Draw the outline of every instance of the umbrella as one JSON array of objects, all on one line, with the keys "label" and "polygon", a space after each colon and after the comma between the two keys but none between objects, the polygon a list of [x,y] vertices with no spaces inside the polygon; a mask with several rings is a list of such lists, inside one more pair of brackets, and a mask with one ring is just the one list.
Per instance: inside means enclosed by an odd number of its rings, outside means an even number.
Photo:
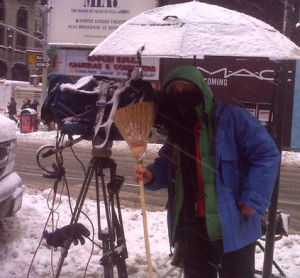
[{"label": "umbrella", "polygon": [[135,56],[138,50],[144,47],[142,56],[174,58],[187,58],[194,57],[201,58],[205,55],[219,56],[267,57],[278,60],[295,59],[300,58],[300,48],[277,30],[262,21],[248,15],[214,5],[193,1],[187,3],[163,6],[142,13],[123,24],[95,48],[90,54],[90,56],[98,55],[129,56]]}]

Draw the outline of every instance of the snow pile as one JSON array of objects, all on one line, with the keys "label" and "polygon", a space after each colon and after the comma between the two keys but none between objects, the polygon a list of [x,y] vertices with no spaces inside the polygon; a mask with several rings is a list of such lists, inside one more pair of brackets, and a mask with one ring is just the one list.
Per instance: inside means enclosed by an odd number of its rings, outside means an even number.
[{"label": "snow pile", "polygon": [[1,130],[5,130],[5,132],[1,132],[0,137],[0,143],[8,141],[13,140],[16,138],[15,129],[15,125],[13,121],[8,119],[8,118],[1,114],[0,115],[0,128]]},{"label": "snow pile", "polygon": [[[26,277],[35,252],[40,241],[49,212],[47,200],[50,190],[41,191],[26,188],[22,208],[15,217],[5,219],[0,229],[0,242],[1,250],[0,254],[1,270],[0,278],[21,278]],[[126,261],[129,278],[148,278],[146,254],[143,235],[142,217],[140,209],[121,208],[129,257]],[[154,277],[161,277],[172,268],[170,264],[166,219],[166,212],[148,212],[147,216]],[[98,263],[103,253],[97,246],[92,252],[92,243],[86,239],[85,245],[71,246],[62,270],[61,277],[84,278],[84,273],[89,257],[92,255],[87,271],[86,277],[103,277],[103,267]],[[289,278],[298,278],[300,270],[300,235],[291,235],[275,242],[274,259]],[[34,278],[51,278],[51,250],[43,240],[32,265],[29,277]],[[59,227],[68,224],[71,215],[67,198],[63,196],[57,211],[59,215]],[[95,201],[86,199],[83,210],[90,218],[93,224],[97,223]],[[256,251],[256,269],[262,270],[264,254],[257,246]],[[82,215],[79,222],[84,224],[92,233],[91,223]],[[56,265],[60,253],[59,250],[54,252],[54,265]],[[101,204],[102,215],[101,220],[105,228],[103,204]],[[177,277],[179,270],[175,270],[169,277]],[[279,278],[278,271],[273,267],[273,273]],[[51,219],[46,230],[51,231]],[[96,243],[101,244],[99,240],[95,239]],[[50,196],[48,202],[53,201]],[[55,220],[58,215],[55,212]]]},{"label": "snow pile", "polygon": [[[49,210],[47,204],[47,200],[50,190],[46,190],[42,192],[35,190],[25,188],[24,202],[22,208],[15,217],[6,219],[0,229],[1,255],[0,253],[1,269],[1,277],[6,278],[14,277],[17,278],[26,277],[34,253],[37,247],[44,229],[45,224],[49,214]],[[122,213],[129,257],[126,261],[128,268],[127,267],[129,277],[147,277],[147,260],[145,254],[142,214],[139,209],[134,210],[123,208]],[[88,267],[86,277],[103,277],[103,267],[98,264],[103,252],[97,247],[92,251],[92,244],[87,238],[85,245],[71,246],[62,270],[61,277],[83,277],[86,265],[91,254],[92,253],[92,257]],[[153,212],[149,214],[148,223],[154,273],[161,276],[170,268],[169,261],[169,246],[167,234],[166,219],[166,212]],[[46,244],[45,240],[43,240],[35,259],[29,277],[35,278],[39,277],[52,277],[51,270],[51,250]],[[59,228],[68,224],[71,216],[67,197],[62,196],[60,207],[56,210],[55,219],[59,216]],[[96,213],[96,202],[91,200],[86,200],[84,205],[83,210],[89,217],[95,227],[97,222]],[[86,226],[92,234],[93,229],[88,219],[82,214],[79,222]],[[104,207],[101,202],[101,221],[102,227],[106,227]],[[54,252],[54,265],[60,256],[60,250]],[[50,233],[51,229],[51,217],[47,229]],[[95,242],[101,245],[101,243],[95,234]],[[52,200],[52,196],[49,200],[49,207]],[[76,202],[72,200],[73,208]]]}]

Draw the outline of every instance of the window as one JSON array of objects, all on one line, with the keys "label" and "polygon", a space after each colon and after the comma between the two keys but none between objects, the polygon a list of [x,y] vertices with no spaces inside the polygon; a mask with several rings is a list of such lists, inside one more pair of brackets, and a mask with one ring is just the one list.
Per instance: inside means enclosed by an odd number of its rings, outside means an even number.
[{"label": "window", "polygon": [[6,78],[7,72],[7,65],[5,61],[4,60],[0,60],[0,78]]},{"label": "window", "polygon": [[[35,19],[35,29],[34,36],[42,40],[43,38],[43,15],[40,11],[39,15],[37,12],[36,14],[36,18],[37,16],[39,17]],[[39,45],[36,47],[40,48],[41,46],[40,42]]]},{"label": "window", "polygon": [[0,45],[4,45],[5,43],[5,39],[4,41],[5,37],[5,29],[4,28],[0,26]]},{"label": "window", "polygon": [[[3,0],[0,0],[0,22],[5,22],[5,4]],[[5,43],[5,28],[1,26],[0,27],[0,45],[4,45]]]},{"label": "window", "polygon": [[27,67],[27,66],[21,63],[15,63],[12,68],[12,80],[28,81],[29,79],[29,71]]},{"label": "window", "polygon": [[16,48],[19,50],[26,51],[27,47],[27,37],[24,35],[18,33],[17,36],[16,44]]},{"label": "window", "polygon": [[17,15],[17,28],[23,29],[21,30],[23,31],[27,31],[28,18],[28,14],[25,8],[24,7],[20,7],[22,8],[19,8]]},{"label": "window", "polygon": [[5,22],[5,4],[3,0],[0,0],[0,20],[1,22]]},{"label": "window", "polygon": [[[17,14],[17,28],[21,30],[22,31],[27,32],[28,24],[28,15],[27,11],[24,7],[20,7]],[[27,38],[26,36],[19,33],[17,33],[16,44],[16,48],[19,50],[26,51],[27,47]]]}]

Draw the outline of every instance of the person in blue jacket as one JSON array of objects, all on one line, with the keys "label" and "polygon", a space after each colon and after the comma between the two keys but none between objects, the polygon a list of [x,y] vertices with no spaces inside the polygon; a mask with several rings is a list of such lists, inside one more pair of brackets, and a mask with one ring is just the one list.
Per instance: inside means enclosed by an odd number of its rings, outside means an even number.
[{"label": "person in blue jacket", "polygon": [[262,235],[261,224],[261,217],[265,212],[269,204],[280,164],[280,154],[274,142],[265,128],[246,110],[242,108],[214,101],[212,95],[199,70],[192,66],[181,66],[173,70],[168,74],[163,83],[163,91],[166,98],[160,103],[156,121],[168,131],[168,136],[166,141],[154,163],[141,170],[137,167],[134,174],[136,181],[143,179],[146,189],[153,190],[168,188],[168,224],[170,243],[181,256],[182,261],[173,263],[183,266],[185,278],[216,278],[218,272],[220,278],[253,278],[255,269],[255,242]]}]

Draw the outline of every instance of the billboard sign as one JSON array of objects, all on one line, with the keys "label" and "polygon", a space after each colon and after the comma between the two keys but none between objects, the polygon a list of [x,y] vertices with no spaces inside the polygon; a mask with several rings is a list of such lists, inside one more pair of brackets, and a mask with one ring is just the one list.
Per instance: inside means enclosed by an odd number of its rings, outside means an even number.
[{"label": "billboard sign", "polygon": [[[80,76],[95,75],[105,76],[111,78],[118,78],[122,79],[127,78],[128,70],[138,67],[138,61],[136,57],[128,57],[106,56],[94,56],[92,57],[88,56],[91,51],[87,50],[60,49],[62,50],[56,50],[56,56],[54,72],[66,75]],[[142,57],[142,68],[145,79],[154,81],[159,79],[159,58]]]},{"label": "billboard sign", "polygon": [[68,45],[72,44],[81,45],[97,45],[123,23],[129,19],[147,10],[155,8],[155,0],[72,0],[49,0],[49,7],[51,7],[51,11],[49,15],[49,31],[48,40],[49,44],[60,45]]},{"label": "billboard sign", "polygon": [[[204,60],[182,59],[161,59],[161,81],[173,69],[178,66],[186,64],[194,65],[199,69],[210,88],[214,97],[217,101],[221,101],[246,108],[252,114],[265,126],[269,118],[271,105],[275,86],[274,79],[277,68],[277,63],[266,58],[220,57],[207,56]],[[287,147],[291,147],[291,137],[293,114],[293,107],[295,79],[296,62],[290,59],[288,66],[286,96],[286,108],[284,128],[284,135],[283,144]]]}]

